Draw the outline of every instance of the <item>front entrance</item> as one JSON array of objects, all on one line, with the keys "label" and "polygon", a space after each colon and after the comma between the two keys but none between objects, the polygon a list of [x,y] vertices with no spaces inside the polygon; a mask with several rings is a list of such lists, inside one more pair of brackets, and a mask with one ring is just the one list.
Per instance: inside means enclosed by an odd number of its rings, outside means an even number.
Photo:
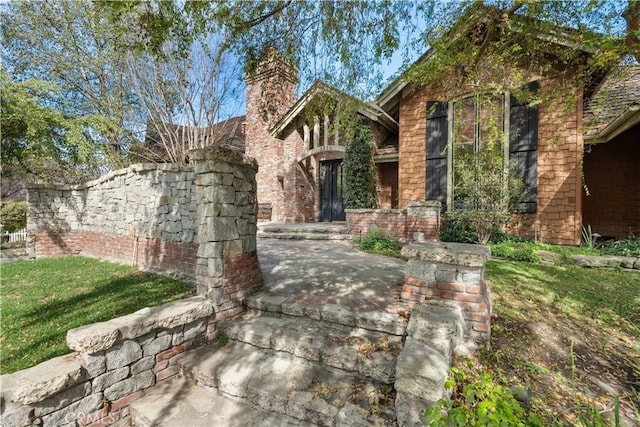
[{"label": "front entrance", "polygon": [[321,213],[320,222],[345,221],[346,217],[343,204],[343,187],[342,160],[333,160],[331,161],[324,161],[320,163],[320,188],[321,186],[320,197]]}]

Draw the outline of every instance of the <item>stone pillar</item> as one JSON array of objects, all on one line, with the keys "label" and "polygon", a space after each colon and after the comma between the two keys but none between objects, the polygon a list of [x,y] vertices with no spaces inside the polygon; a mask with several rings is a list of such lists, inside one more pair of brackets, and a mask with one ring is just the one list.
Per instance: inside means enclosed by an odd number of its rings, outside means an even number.
[{"label": "stone pillar", "polygon": [[199,245],[197,256],[196,279],[199,294],[208,297],[213,302],[217,319],[221,315],[232,316],[242,311],[243,299],[261,287],[262,277],[256,250],[257,216],[256,180],[257,162],[239,152],[219,147],[190,151],[190,157],[194,162],[198,224],[197,237]]},{"label": "stone pillar", "polygon": [[441,203],[438,201],[410,201],[407,206],[407,222],[406,239],[413,242],[438,241],[438,235],[440,223],[440,217]]},{"label": "stone pillar", "polygon": [[484,279],[485,262],[490,258],[490,249],[485,246],[467,244],[438,242],[426,242],[407,245],[402,250],[402,255],[409,258],[400,299],[421,302],[429,302],[455,306],[461,309],[466,326],[465,335],[471,339],[488,343],[490,337],[491,311],[490,291]]}]

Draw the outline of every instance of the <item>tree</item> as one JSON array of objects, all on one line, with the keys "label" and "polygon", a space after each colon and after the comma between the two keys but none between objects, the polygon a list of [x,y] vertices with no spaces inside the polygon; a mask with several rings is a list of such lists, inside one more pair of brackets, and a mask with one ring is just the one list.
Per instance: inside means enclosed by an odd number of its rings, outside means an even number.
[{"label": "tree", "polygon": [[106,144],[110,149],[105,152],[112,163],[118,166],[127,163],[123,156],[143,121],[138,113],[137,101],[127,77],[124,52],[121,48],[124,42],[116,40],[109,22],[92,3],[84,1],[22,1],[2,5],[2,21],[11,24],[2,26],[4,42],[2,48],[5,70],[14,81],[33,80],[46,81],[56,86],[57,90],[49,94],[47,104],[68,117],[100,116],[103,120],[100,129],[94,129],[92,137],[97,145]]},{"label": "tree", "polygon": [[504,132],[494,123],[489,124],[490,129],[487,139],[483,141],[481,149],[476,152],[461,150],[456,151],[456,166],[454,176],[454,206],[451,212],[447,214],[455,222],[461,222],[474,230],[478,238],[478,244],[487,244],[495,231],[502,229],[511,222],[513,216],[526,194],[524,183],[519,177],[519,170],[509,170],[505,163],[504,152]]},{"label": "tree", "polygon": [[199,35],[192,43],[187,52],[173,52],[178,46],[165,43],[162,55],[153,55],[147,52],[138,53],[132,52],[127,57],[128,68],[131,74],[134,87],[147,117],[147,141],[134,147],[135,154],[148,160],[156,161],[185,162],[187,150],[203,147],[215,143],[224,143],[224,138],[229,132],[228,127],[217,123],[237,112],[241,81],[239,65],[231,53],[220,51],[221,41],[219,37],[208,35]]},{"label": "tree", "polygon": [[[554,49],[561,59],[570,60],[574,50],[566,46],[583,46],[594,53],[586,66],[575,73],[578,78],[587,78],[621,59],[625,55],[638,53],[638,0],[631,0],[627,3],[602,0],[587,2],[569,2],[513,0],[496,2],[487,5],[482,1],[436,2],[393,1],[313,2],[308,1],[206,2],[192,1],[178,2],[160,2],[135,21],[151,46],[161,46],[165,39],[184,32],[186,39],[192,35],[183,31],[188,21],[194,22],[193,31],[217,32],[223,29],[228,36],[227,45],[244,58],[246,69],[250,72],[270,48],[275,48],[298,63],[303,77],[309,83],[317,77],[353,94],[365,98],[381,88],[380,65],[391,58],[394,51],[401,49],[407,66],[412,52],[430,50],[430,66],[418,66],[404,77],[419,85],[436,79],[430,72],[435,70],[438,77],[454,69],[462,79],[474,84],[487,64],[494,64],[496,69],[526,52],[530,64],[539,63],[560,40],[563,49]],[[520,34],[517,45],[499,44],[494,49],[492,43],[507,35]],[[114,2],[100,3],[115,16],[125,7]],[[628,35],[628,44],[620,42]],[[132,0],[127,5],[142,3]],[[622,17],[623,12],[627,18],[627,25]],[[491,56],[495,61],[482,60]],[[569,30],[559,33],[558,28]]]},{"label": "tree", "polygon": [[99,116],[67,117],[59,110],[46,105],[51,96],[55,96],[57,88],[50,83],[34,80],[19,82],[11,81],[6,73],[0,71],[0,97],[1,113],[0,118],[1,140],[0,163],[3,185],[3,197],[21,198],[24,181],[72,183],[96,176],[99,164],[98,159],[99,155],[90,135],[93,129],[98,129],[104,124]]},{"label": "tree", "polygon": [[343,166],[344,182],[344,187],[343,200],[346,209],[369,209],[377,207],[377,201],[375,185],[375,168],[373,160],[373,146],[370,141],[370,129],[363,124],[359,123],[354,126],[351,126],[347,133],[347,144],[345,149],[345,153]]}]

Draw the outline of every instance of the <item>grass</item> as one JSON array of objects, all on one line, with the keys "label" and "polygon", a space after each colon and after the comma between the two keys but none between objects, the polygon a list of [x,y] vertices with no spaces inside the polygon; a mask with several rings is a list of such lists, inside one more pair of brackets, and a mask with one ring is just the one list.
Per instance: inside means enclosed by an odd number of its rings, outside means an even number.
[{"label": "grass", "polygon": [[486,276],[491,288],[494,312],[492,323],[491,349],[480,356],[476,362],[496,376],[505,376],[511,385],[531,387],[534,393],[533,410],[545,420],[545,425],[577,425],[584,408],[593,407],[604,413],[612,413],[615,395],[619,395],[622,413],[633,414],[632,407],[640,407],[640,274],[634,273],[582,268],[570,265],[546,265],[494,259],[487,263]]},{"label": "grass", "polygon": [[2,274],[0,307],[2,318],[2,327],[0,331],[0,373],[6,374],[35,365],[41,362],[70,352],[66,344],[66,332],[70,329],[96,322],[104,321],[148,307],[193,295],[193,287],[170,278],[137,271],[135,268],[82,257],[43,258],[33,261],[19,261],[2,265]]},{"label": "grass", "polygon": [[595,248],[566,246],[555,245],[543,243],[525,242],[511,242],[507,241],[505,242],[490,244],[493,256],[495,257],[518,261],[536,262],[540,259],[538,251],[546,251],[560,254],[564,262],[569,262],[572,255],[583,255],[598,256],[603,255],[601,251]]}]

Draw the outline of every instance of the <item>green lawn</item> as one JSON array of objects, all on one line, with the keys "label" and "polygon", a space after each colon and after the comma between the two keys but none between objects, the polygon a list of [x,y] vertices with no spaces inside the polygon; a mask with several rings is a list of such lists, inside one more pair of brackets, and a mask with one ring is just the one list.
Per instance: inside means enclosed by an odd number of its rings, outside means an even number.
[{"label": "green lawn", "polygon": [[550,265],[494,259],[486,264],[486,277],[492,292],[493,308],[491,348],[477,361],[496,377],[504,375],[509,385],[530,387],[534,393],[533,408],[544,420],[544,425],[580,425],[578,417],[588,407],[594,407],[606,414],[612,415],[615,395],[620,395],[621,411],[635,421],[634,408],[640,408],[640,397],[637,380],[640,376],[640,273],[595,269],[586,269],[571,265]]},{"label": "green lawn", "polygon": [[33,261],[20,261],[1,265],[0,308],[1,312],[0,349],[0,373],[5,374],[29,367],[56,356],[71,352],[66,345],[66,332],[70,329],[95,322],[104,321],[145,308],[193,295],[193,286],[169,278],[141,272],[134,268],[82,257],[45,258]]}]

